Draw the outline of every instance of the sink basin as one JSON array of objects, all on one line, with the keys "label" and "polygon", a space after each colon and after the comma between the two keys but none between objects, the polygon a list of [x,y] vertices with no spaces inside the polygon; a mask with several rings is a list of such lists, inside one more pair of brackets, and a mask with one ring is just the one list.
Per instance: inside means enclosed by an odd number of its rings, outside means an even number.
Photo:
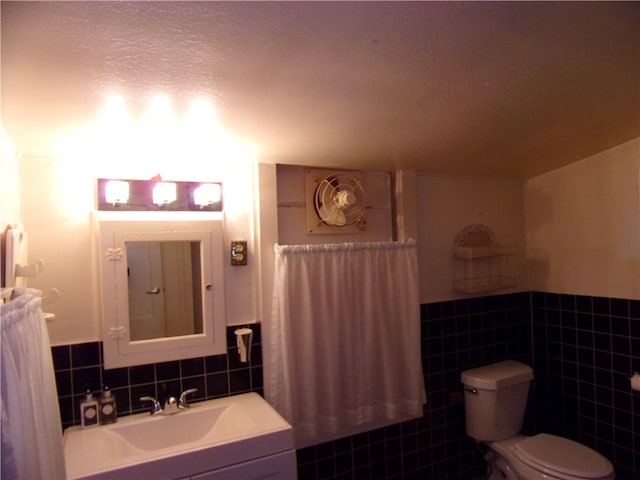
[{"label": "sink basin", "polygon": [[129,422],[115,425],[108,431],[118,436],[131,447],[145,451],[153,451],[188,443],[200,441],[208,435],[215,437],[215,427],[224,414],[231,406],[227,405],[221,406],[196,404],[193,408],[171,415],[146,416],[141,419],[137,418],[135,422]]},{"label": "sink basin", "polygon": [[256,458],[293,450],[293,436],[291,426],[261,397],[256,392],[190,404],[189,409],[173,415],[152,416],[147,413],[120,417],[117,423],[85,429],[73,426],[65,430],[64,446],[67,475],[69,479],[99,479],[184,478],[190,474],[184,470],[187,464],[191,473],[209,471],[244,462]]}]

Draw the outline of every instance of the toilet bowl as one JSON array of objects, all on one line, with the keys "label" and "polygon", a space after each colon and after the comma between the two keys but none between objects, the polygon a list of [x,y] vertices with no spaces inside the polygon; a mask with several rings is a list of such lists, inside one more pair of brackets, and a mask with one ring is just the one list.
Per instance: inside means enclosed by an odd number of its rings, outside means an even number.
[{"label": "toilet bowl", "polygon": [[489,480],[615,480],[615,474],[612,463],[593,449],[572,440],[545,433],[532,436],[524,436],[519,433],[523,422],[529,385],[533,377],[533,370],[527,365],[513,360],[509,360],[461,372],[461,380],[464,385],[465,407],[467,434],[488,448],[486,456],[490,471]]},{"label": "toilet bowl", "polygon": [[597,452],[577,442],[558,436],[543,433],[529,437],[520,435],[516,435],[505,440],[488,443],[490,453],[488,457],[491,474],[488,480],[615,480],[613,465],[604,457]]}]

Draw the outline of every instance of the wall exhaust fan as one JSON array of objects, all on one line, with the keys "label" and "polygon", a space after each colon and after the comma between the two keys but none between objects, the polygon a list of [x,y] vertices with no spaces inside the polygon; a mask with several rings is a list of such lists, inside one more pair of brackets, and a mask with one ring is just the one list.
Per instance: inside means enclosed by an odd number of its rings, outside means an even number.
[{"label": "wall exhaust fan", "polygon": [[365,194],[362,181],[363,177],[362,172],[349,171],[308,169],[306,173],[306,199],[307,233],[314,234],[361,233],[366,229],[365,208]]}]

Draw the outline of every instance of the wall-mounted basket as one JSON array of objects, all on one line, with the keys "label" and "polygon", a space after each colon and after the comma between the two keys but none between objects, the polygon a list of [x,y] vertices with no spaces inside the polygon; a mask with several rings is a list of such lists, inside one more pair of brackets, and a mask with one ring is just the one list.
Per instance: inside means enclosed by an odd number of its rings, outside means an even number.
[{"label": "wall-mounted basket", "polygon": [[454,264],[453,287],[454,291],[469,294],[494,291],[513,287],[517,285],[513,262],[516,251],[515,245],[502,245],[497,243],[494,233],[487,226],[480,224],[472,224],[464,228],[455,238],[453,248]]}]

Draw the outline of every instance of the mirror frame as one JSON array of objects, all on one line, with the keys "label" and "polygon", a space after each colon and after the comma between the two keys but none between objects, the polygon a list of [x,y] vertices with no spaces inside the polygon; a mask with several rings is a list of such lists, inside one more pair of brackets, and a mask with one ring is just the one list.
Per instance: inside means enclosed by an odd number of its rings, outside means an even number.
[{"label": "mirror frame", "polygon": [[[207,214],[205,220],[201,213],[195,218],[188,215],[166,212],[143,216],[128,217],[110,212],[100,212],[96,214],[99,231],[99,245],[98,249],[101,285],[102,333],[105,369],[115,368],[220,354],[226,353],[226,330],[224,282],[222,214]],[[189,335],[131,341],[130,335],[126,243],[135,241],[194,241],[200,243],[201,263],[201,282],[203,322],[203,332]]]}]

